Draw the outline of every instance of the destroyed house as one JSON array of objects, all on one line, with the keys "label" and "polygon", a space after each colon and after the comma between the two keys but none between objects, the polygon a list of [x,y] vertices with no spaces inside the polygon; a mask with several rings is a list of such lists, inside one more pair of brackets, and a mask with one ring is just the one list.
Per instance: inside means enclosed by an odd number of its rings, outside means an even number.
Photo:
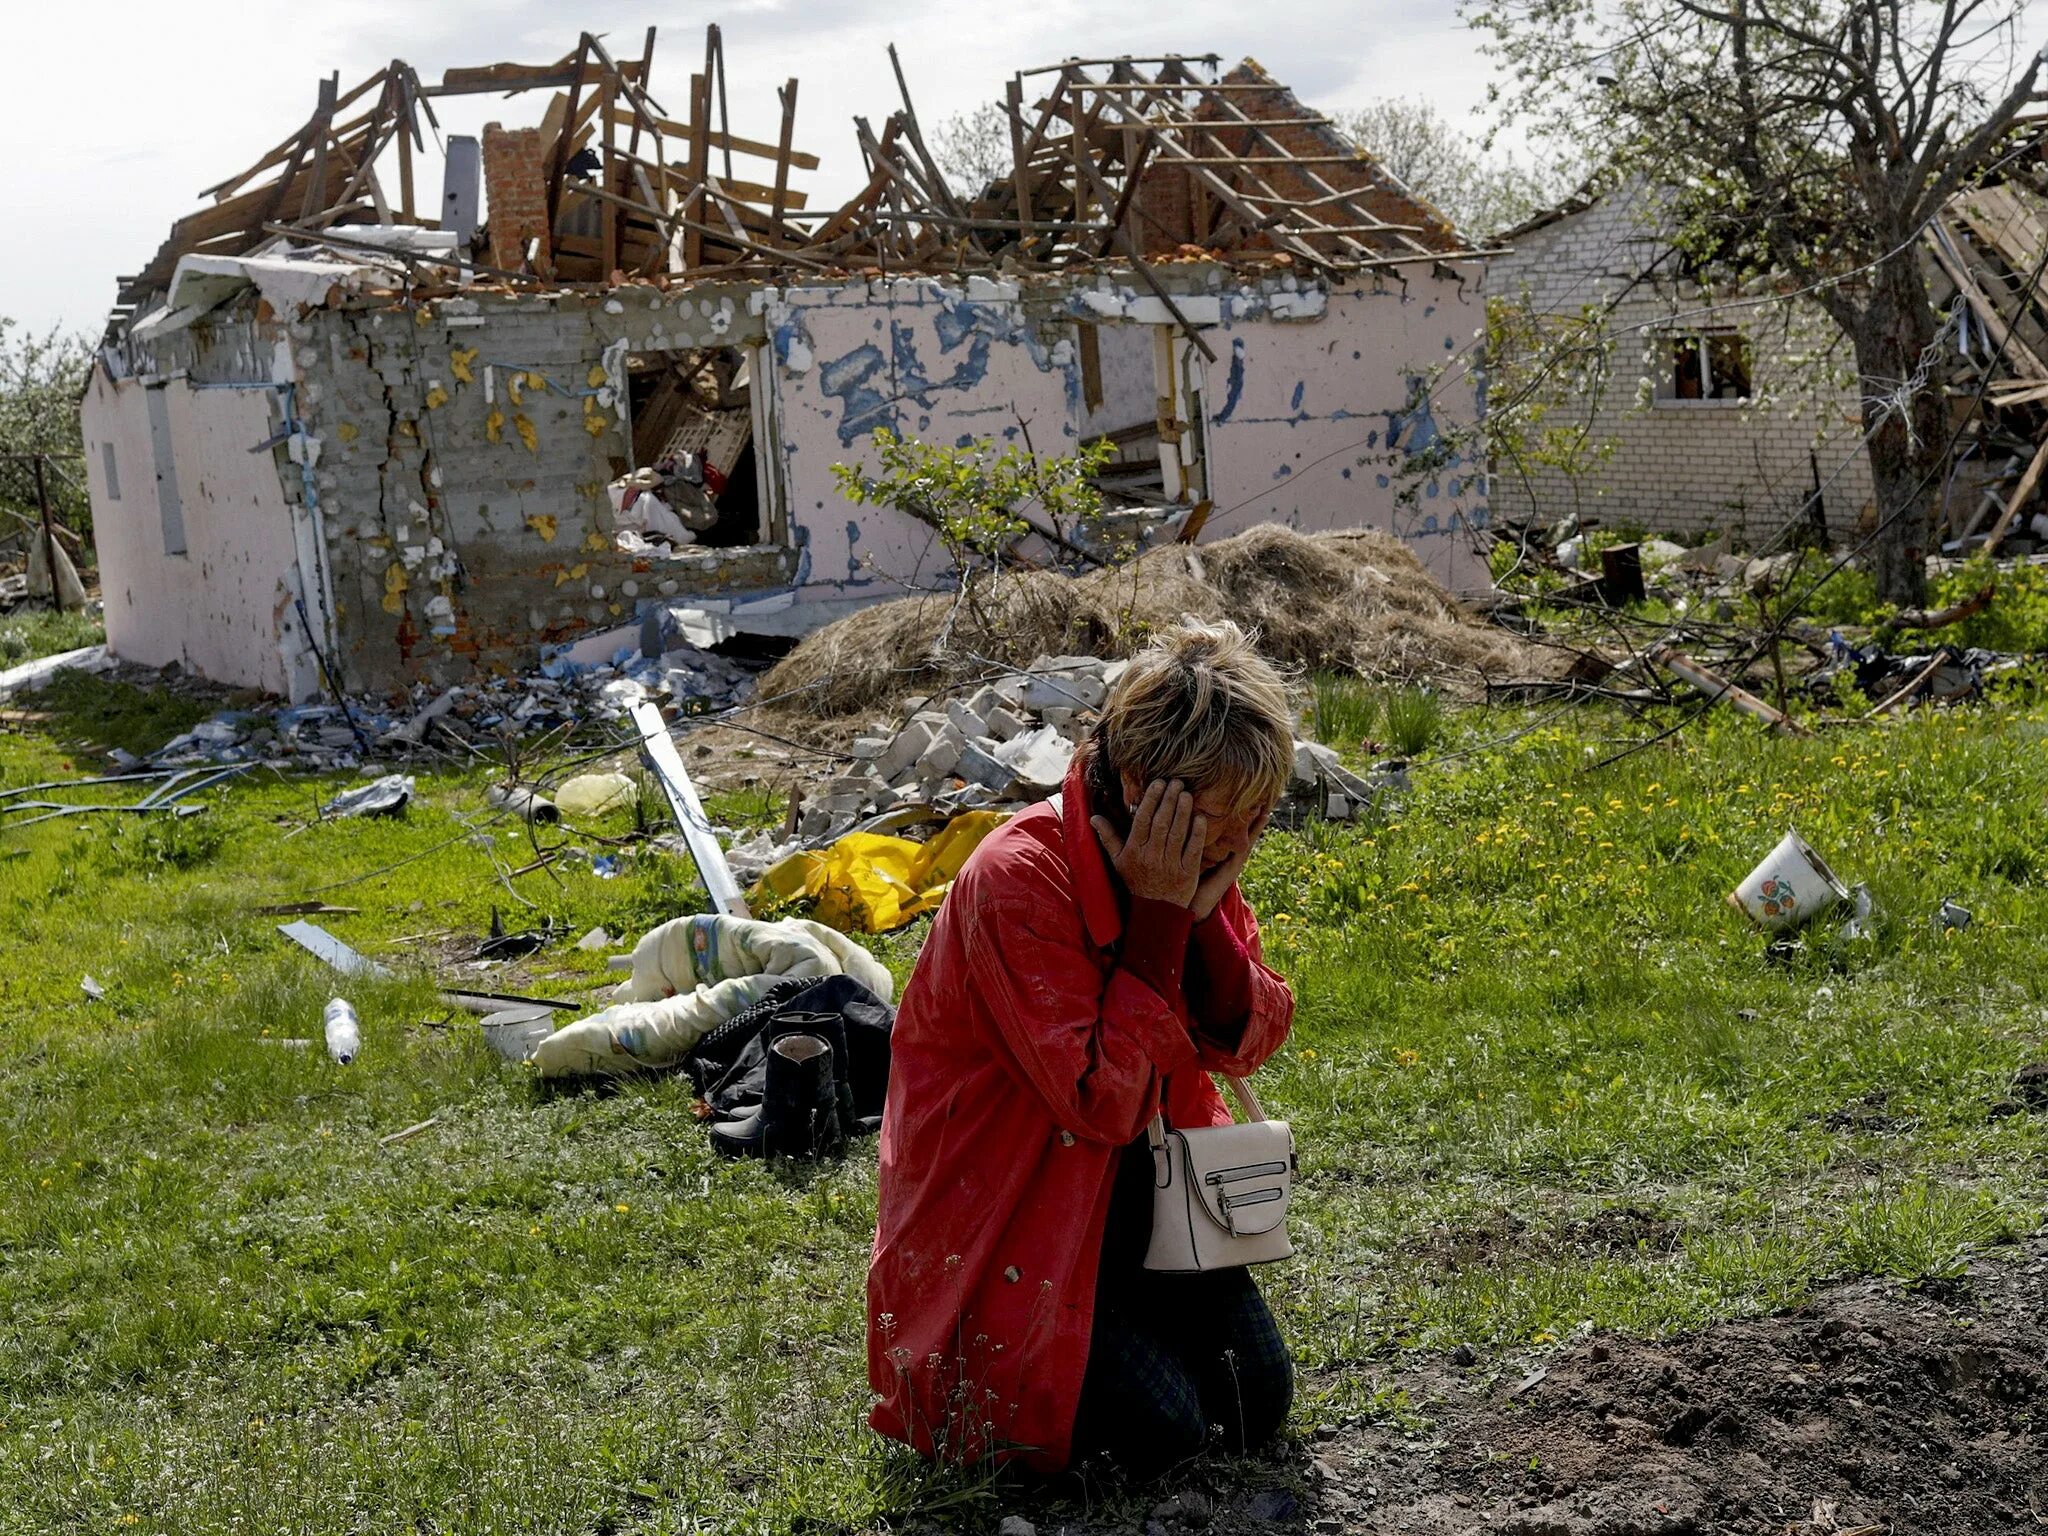
[{"label": "destroyed house", "polygon": [[[1042,455],[1109,440],[1104,527],[1036,530],[1013,551],[1018,563],[1086,565],[1123,539],[1216,538],[1264,521],[1396,532],[1452,587],[1485,584],[1471,533],[1485,521],[1484,488],[1463,447],[1477,407],[1478,273],[1450,225],[1250,61],[1224,72],[1213,59],[1070,61],[1011,81],[1012,174],[972,193],[947,184],[927,150],[907,88],[879,131],[855,119],[868,181],[844,207],[812,210],[796,176],[818,162],[793,148],[797,82],[743,135],[727,116],[718,29],[680,98],[657,98],[646,53],[621,60],[590,34],[556,64],[452,70],[432,85],[398,61],[349,92],[323,81],[314,117],[185,220],[122,289],[82,403],[110,646],[117,656],[306,699],[327,685],[371,689],[531,665],[552,653],[607,658],[678,609],[714,632],[800,633],[858,604],[947,584],[953,573],[936,531],[899,511],[849,503],[832,466],[871,463],[875,428],[946,444],[1021,442]],[[531,102],[530,126],[491,124],[425,159],[437,101],[488,92],[505,116]]]}]

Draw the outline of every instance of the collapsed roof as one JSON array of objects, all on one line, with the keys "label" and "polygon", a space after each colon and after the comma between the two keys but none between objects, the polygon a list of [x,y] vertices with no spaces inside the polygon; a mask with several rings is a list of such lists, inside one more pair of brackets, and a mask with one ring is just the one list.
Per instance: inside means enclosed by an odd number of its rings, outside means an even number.
[{"label": "collapsed roof", "polygon": [[2028,527],[2025,514],[2039,506],[2041,483],[2048,466],[2048,288],[2041,279],[2048,262],[2048,118],[2029,114],[2013,126],[2009,148],[1983,182],[1954,195],[1921,237],[1933,280],[1931,296],[1956,325],[1959,366],[1951,392],[1980,391],[1985,409],[1963,419],[1956,461],[1974,470],[1944,494],[1938,521],[1944,547],[1967,551],[1980,539],[1994,553],[2012,529]]},{"label": "collapsed roof", "polygon": [[[313,116],[245,171],[206,190],[210,205],[178,221],[147,266],[120,280],[116,325],[168,292],[180,268],[316,244],[375,251],[401,266],[454,268],[490,281],[555,285],[792,271],[951,270],[998,265],[1027,270],[1179,253],[1240,254],[1337,272],[1444,259],[1467,248],[1450,223],[1250,59],[1225,74],[1214,56],[1071,61],[1018,74],[1006,89],[1013,173],[970,197],[948,183],[928,148],[893,48],[889,51],[903,103],[877,131],[855,119],[869,181],[843,208],[812,214],[790,177],[820,163],[792,146],[798,81],[779,87],[779,129],[758,139],[732,132],[720,32],[714,24],[678,117],[650,93],[655,30],[649,27],[639,58],[618,59],[590,32],[554,63],[449,69],[435,85],[398,59],[345,93],[335,75],[321,82]],[[414,172],[441,97],[549,92],[533,127],[485,129],[481,157],[452,138],[440,201],[427,204]],[[488,224],[477,226],[480,178]]]}]

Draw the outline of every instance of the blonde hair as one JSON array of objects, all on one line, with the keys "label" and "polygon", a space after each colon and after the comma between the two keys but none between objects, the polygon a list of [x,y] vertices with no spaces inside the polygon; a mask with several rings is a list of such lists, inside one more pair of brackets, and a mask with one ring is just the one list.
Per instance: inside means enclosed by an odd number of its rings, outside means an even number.
[{"label": "blonde hair", "polygon": [[1104,702],[1093,737],[1094,769],[1113,793],[1116,776],[1129,772],[1143,781],[1179,779],[1193,791],[1222,793],[1237,808],[1275,804],[1291,778],[1294,751],[1293,722],[1285,680],[1234,623],[1202,624],[1189,619],[1132,659]]}]

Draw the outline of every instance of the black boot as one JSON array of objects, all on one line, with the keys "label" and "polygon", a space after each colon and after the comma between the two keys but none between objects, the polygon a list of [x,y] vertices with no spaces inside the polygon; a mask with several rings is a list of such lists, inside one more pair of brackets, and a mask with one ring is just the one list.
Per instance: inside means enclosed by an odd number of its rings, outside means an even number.
[{"label": "black boot", "polygon": [[774,1040],[767,1049],[765,1093],[760,1109],[739,1119],[710,1126],[713,1148],[730,1156],[780,1156],[815,1158],[839,1150],[844,1141],[833,1052],[827,1041],[815,1035],[793,1031]]}]

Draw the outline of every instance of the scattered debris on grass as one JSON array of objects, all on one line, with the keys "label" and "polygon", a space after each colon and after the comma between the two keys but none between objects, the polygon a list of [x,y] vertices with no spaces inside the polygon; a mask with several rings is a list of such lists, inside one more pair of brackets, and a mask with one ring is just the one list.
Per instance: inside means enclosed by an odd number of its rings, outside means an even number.
[{"label": "scattered debris on grass", "polygon": [[1777,933],[1798,927],[1851,898],[1851,891],[1823,860],[1795,831],[1788,830],[1784,837],[1726,898],[1729,905],[1748,916],[1759,928]]},{"label": "scattered debris on grass", "polygon": [[411,775],[392,774],[380,777],[371,783],[335,796],[322,807],[322,816],[330,818],[397,816],[403,814],[414,793],[415,781]]}]

